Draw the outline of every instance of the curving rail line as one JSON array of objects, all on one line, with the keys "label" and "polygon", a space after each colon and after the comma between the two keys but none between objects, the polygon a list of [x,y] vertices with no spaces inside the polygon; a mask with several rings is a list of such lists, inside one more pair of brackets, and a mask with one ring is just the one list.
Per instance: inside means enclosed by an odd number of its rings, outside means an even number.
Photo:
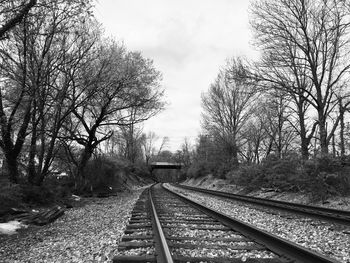
[{"label": "curving rail line", "polygon": [[212,195],[218,197],[222,197],[227,198],[232,200],[236,200],[257,205],[286,211],[298,214],[331,222],[349,226],[350,224],[350,211],[314,206],[300,204],[282,201],[268,199],[255,197],[236,194],[229,193],[225,192],[212,190],[189,186],[176,184],[177,185],[173,184],[174,186],[186,189],[204,193]]},{"label": "curving rail line", "polygon": [[[331,263],[336,261],[314,252],[245,223],[220,213],[189,199],[184,195],[177,193],[158,184],[151,187],[148,193],[144,193],[136,204],[122,241],[119,245],[118,255],[113,258],[113,263],[140,262],[160,262],[164,263],[181,262],[242,262],[257,263],[266,262],[275,263],[282,262]],[[214,255],[209,251],[221,251],[221,255]],[[143,253],[135,255],[134,251],[145,249]]]}]

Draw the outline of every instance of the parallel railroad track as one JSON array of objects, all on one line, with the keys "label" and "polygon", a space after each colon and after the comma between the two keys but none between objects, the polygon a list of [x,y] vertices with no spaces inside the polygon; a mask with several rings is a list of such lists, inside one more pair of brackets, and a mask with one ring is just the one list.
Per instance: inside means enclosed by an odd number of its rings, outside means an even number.
[{"label": "parallel railroad track", "polygon": [[213,196],[226,198],[265,207],[281,210],[287,211],[289,212],[323,220],[348,226],[350,226],[350,211],[340,210],[322,207],[306,205],[288,202],[268,199],[249,196],[234,194],[225,192],[206,189],[201,188],[182,185],[174,185],[174,186],[203,193],[212,195]]},{"label": "parallel railroad track", "polygon": [[338,262],[306,249],[300,246],[263,231],[210,209],[181,195],[164,188],[159,184],[152,187],[148,192],[144,192],[136,204],[131,218],[113,261],[114,263],[135,262],[229,262],[247,262],[251,263],[258,262],[320,262]]}]

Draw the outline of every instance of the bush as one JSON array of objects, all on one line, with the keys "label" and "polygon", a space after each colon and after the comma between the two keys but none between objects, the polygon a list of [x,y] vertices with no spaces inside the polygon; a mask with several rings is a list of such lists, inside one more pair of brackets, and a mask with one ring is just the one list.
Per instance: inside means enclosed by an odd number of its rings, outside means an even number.
[{"label": "bush", "polygon": [[283,191],[288,190],[295,190],[295,187],[301,176],[303,176],[299,171],[298,167],[300,167],[300,163],[298,159],[293,158],[289,159],[284,159],[270,160],[264,163],[266,176],[265,176],[267,184],[264,186],[278,189]]},{"label": "bush", "polygon": [[320,175],[312,180],[307,181],[305,186],[303,187],[306,188],[310,196],[310,200],[314,202],[318,201],[322,201],[326,200],[329,196],[329,194],[327,186],[324,181],[322,177],[324,176]]},{"label": "bush", "polygon": [[43,205],[47,205],[52,203],[56,201],[56,196],[54,190],[55,189],[50,189],[46,187],[42,186],[26,185],[21,185],[22,199],[22,201],[28,204]]},{"label": "bush", "polygon": [[344,162],[339,158],[328,155],[326,156],[320,157],[313,160],[308,160],[304,165],[305,172],[308,179],[305,189],[310,192],[310,195],[313,200],[324,200],[328,197],[336,195],[342,195],[340,196],[348,195],[350,191],[350,179],[349,177],[350,167],[344,166]]},{"label": "bush", "polygon": [[210,172],[206,166],[205,163],[199,162],[195,162],[197,163],[194,163],[188,168],[187,173],[187,177],[189,178],[193,178],[195,179],[205,175],[209,174]]},{"label": "bush", "polygon": [[344,166],[344,162],[337,158],[331,156],[327,156],[303,162],[294,156],[283,159],[279,159],[272,155],[260,164],[242,165],[237,169],[229,172],[228,176],[234,184],[249,187],[249,189],[258,189],[262,187],[268,188],[272,188],[283,191],[303,191],[310,194],[311,199],[316,200],[325,200],[327,197],[335,195],[347,195],[350,191],[350,166]]},{"label": "bush", "polygon": [[85,189],[79,194],[90,195],[97,193],[102,193],[107,194],[113,192],[117,189],[120,190],[124,188],[127,188],[126,183],[127,179],[126,175],[132,175],[127,178],[131,180],[132,183],[141,185],[153,182],[151,178],[151,174],[148,167],[144,164],[135,164],[130,162],[126,160],[104,156],[100,156],[89,161],[85,170],[85,174],[87,181]]},{"label": "bush", "polygon": [[318,175],[322,172],[329,173],[336,173],[342,170],[343,168],[342,162],[339,158],[335,158],[329,155],[324,156],[316,158],[317,159],[308,160],[305,162],[304,167],[306,172],[309,176],[314,177]]},{"label": "bush", "polygon": [[117,169],[113,161],[105,157],[99,157],[89,161],[85,170],[85,176],[88,180],[88,184],[86,187],[85,192],[94,191],[103,191],[110,192],[109,187],[114,185],[115,173]]},{"label": "bush", "polygon": [[148,166],[147,165],[142,163],[136,164],[129,163],[128,166],[128,170],[135,175],[145,179],[146,177],[147,179],[151,177],[151,173]]},{"label": "bush", "polygon": [[1,216],[9,212],[12,207],[21,207],[22,199],[22,193],[21,189],[19,185],[10,183],[8,180],[2,179],[0,183],[0,216]]},{"label": "bush", "polygon": [[326,178],[326,183],[332,187],[334,188],[335,192],[337,192],[341,194],[343,196],[349,195],[350,193],[350,168],[348,167],[344,167],[340,173],[335,177],[330,177]]},{"label": "bush", "polygon": [[273,188],[282,190],[291,189],[295,190],[295,187],[293,185],[294,181],[298,181],[300,178],[300,170],[296,168],[300,165],[299,161],[295,158],[285,159],[278,159],[273,155],[266,159],[260,164],[256,164],[244,165],[240,166],[237,170],[231,171],[228,176],[235,184],[243,186],[248,186],[253,189],[257,189],[262,187],[269,188]]},{"label": "bush", "polygon": [[262,165],[255,164],[251,164],[253,165],[247,165],[239,167],[239,169],[235,171],[235,170],[232,171],[227,174],[227,177],[235,184],[243,186],[248,186],[253,189],[258,188],[258,184],[259,185],[261,186],[264,182],[264,171],[261,166]]},{"label": "bush", "polygon": [[226,163],[228,162],[220,164],[216,170],[212,172],[216,178],[223,179],[227,178],[227,177],[230,172],[231,171],[237,169],[237,166],[232,163]]},{"label": "bush", "polygon": [[69,187],[62,185],[58,184],[54,184],[52,180],[49,185],[46,181],[44,186],[39,186],[31,185],[27,183],[15,184],[8,182],[8,180],[0,180],[0,215],[2,215],[11,212],[11,208],[24,208],[34,206],[46,206],[50,205],[54,203],[61,202],[71,194]]}]

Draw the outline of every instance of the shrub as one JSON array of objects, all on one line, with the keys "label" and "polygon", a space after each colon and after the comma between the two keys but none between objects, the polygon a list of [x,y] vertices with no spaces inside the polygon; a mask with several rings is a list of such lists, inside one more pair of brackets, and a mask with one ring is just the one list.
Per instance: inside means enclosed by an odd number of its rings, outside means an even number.
[{"label": "shrub", "polygon": [[90,190],[97,191],[109,191],[109,187],[113,185],[115,177],[115,173],[117,169],[113,161],[105,157],[98,157],[89,161],[85,170],[85,175],[88,180],[88,184],[86,187],[85,192],[89,192]]},{"label": "shrub", "polygon": [[304,165],[305,170],[308,175],[314,177],[318,175],[322,172],[331,173],[336,173],[342,170],[343,168],[342,162],[341,162],[340,158],[336,158],[331,156],[332,155],[324,155],[326,156],[319,157],[315,159],[309,160],[306,161]]},{"label": "shrub", "polygon": [[237,169],[237,165],[234,164],[229,162],[224,162],[226,163],[221,163],[216,170],[216,173],[214,170],[214,176],[220,179],[225,179],[228,175],[230,171]]},{"label": "shrub", "polygon": [[243,186],[250,186],[250,187],[255,189],[262,185],[263,184],[265,179],[263,166],[262,168],[261,165],[255,164],[250,164],[252,165],[247,165],[239,167],[239,169],[235,170],[232,171],[227,174],[227,177],[235,184]]},{"label": "shrub", "polygon": [[266,179],[267,183],[266,187],[271,187],[276,188],[280,190],[288,190],[295,189],[294,186],[299,179],[300,175],[298,168],[300,165],[299,160],[294,158],[289,159],[282,159],[270,160],[262,164],[265,166]]},{"label": "shrub", "polygon": [[151,174],[148,167],[144,164],[140,163],[132,163],[129,161],[124,159],[108,157],[109,156],[99,156],[89,161],[85,170],[85,175],[87,179],[87,183],[85,188],[81,194],[87,195],[91,195],[94,193],[104,193],[106,194],[117,189],[121,189],[125,188],[126,179],[125,175],[133,175],[131,178],[135,184],[142,184],[154,182],[151,178]]},{"label": "shrub", "polygon": [[310,196],[310,200],[314,202],[317,201],[322,201],[326,200],[329,195],[328,189],[323,179],[323,175],[321,175],[306,182],[306,186],[305,188],[307,189]]},{"label": "shrub", "polygon": [[0,216],[9,212],[9,210],[13,207],[20,207],[22,202],[22,193],[21,189],[19,185],[10,183],[7,179],[2,179],[0,183]]},{"label": "shrub", "polygon": [[46,187],[42,186],[28,185],[21,185],[22,199],[22,201],[28,204],[33,204],[46,205],[52,203],[56,200],[56,195],[55,197],[54,189],[50,189]]},{"label": "shrub", "polygon": [[134,163],[129,163],[128,167],[131,172],[132,173],[142,178],[149,178],[151,177],[151,173],[148,166],[146,164],[140,163],[132,164]]},{"label": "shrub", "polygon": [[310,194],[311,200],[324,200],[328,197],[334,195],[345,195],[350,193],[350,166],[344,166],[344,162],[337,158],[331,156],[327,156],[303,162],[294,156],[283,159],[279,159],[274,156],[271,156],[258,165],[254,164],[242,166],[228,174],[233,183],[255,189],[262,187],[266,187],[273,188],[284,191],[304,191]]},{"label": "shrub", "polygon": [[334,186],[335,191],[340,193],[343,196],[349,195],[350,193],[350,168],[348,167],[344,167],[340,173],[334,178],[328,178],[326,181],[327,184],[332,186],[333,188]]},{"label": "shrub", "polygon": [[1,180],[0,189],[0,215],[10,212],[10,208],[24,208],[28,206],[47,205],[60,201],[70,195],[70,190],[67,186],[51,184],[46,184],[42,186],[38,186],[32,185],[26,183],[18,184],[14,184],[10,183],[6,180]]},{"label": "shrub", "polygon": [[315,160],[319,172],[321,172],[332,173],[341,171],[343,167],[339,158],[334,157],[330,155],[326,155],[321,157],[320,157]]},{"label": "shrub", "polygon": [[207,168],[205,164],[206,163],[199,162],[195,162],[197,163],[194,163],[188,168],[187,173],[187,177],[189,178],[193,178],[195,179],[210,173],[210,172]]},{"label": "shrub", "polygon": [[257,164],[243,165],[239,167],[239,168],[228,173],[228,177],[236,184],[244,186],[250,186],[250,188],[257,189],[261,187],[270,187],[283,190],[295,190],[295,187],[293,186],[294,180],[298,181],[300,177],[300,170],[296,168],[300,165],[299,160],[294,157],[287,159],[279,159],[273,155],[268,158],[264,160],[261,164]]},{"label": "shrub", "polygon": [[308,179],[306,190],[310,192],[312,199],[317,200],[324,200],[328,197],[334,195],[345,195],[349,194],[350,190],[350,179],[349,177],[350,167],[344,165],[344,161],[337,157],[333,157],[328,155],[312,160],[308,160],[304,165],[305,172]]}]

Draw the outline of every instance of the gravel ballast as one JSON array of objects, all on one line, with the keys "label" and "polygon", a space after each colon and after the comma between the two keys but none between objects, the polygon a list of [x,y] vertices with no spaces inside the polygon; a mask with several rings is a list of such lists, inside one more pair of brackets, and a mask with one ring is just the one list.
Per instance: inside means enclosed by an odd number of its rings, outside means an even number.
[{"label": "gravel ballast", "polygon": [[110,262],[114,255],[117,249],[119,241],[122,236],[133,206],[143,189],[135,190],[130,193],[120,193],[116,196],[105,198],[90,198],[85,206],[67,210],[63,216],[51,224],[41,227],[31,226],[14,235],[9,236],[5,235],[0,235],[0,263],[12,263],[23,262],[30,263],[45,262],[49,263],[62,262]]},{"label": "gravel ballast", "polygon": [[273,212],[263,211],[248,206],[218,198],[202,193],[196,193],[190,190],[179,189],[168,184],[167,187],[173,189],[191,199],[199,202],[211,208],[221,212],[227,215],[238,219],[296,243],[342,262],[350,262],[350,234],[347,229],[338,225],[304,217],[294,215],[288,216],[287,213],[275,211]]}]

